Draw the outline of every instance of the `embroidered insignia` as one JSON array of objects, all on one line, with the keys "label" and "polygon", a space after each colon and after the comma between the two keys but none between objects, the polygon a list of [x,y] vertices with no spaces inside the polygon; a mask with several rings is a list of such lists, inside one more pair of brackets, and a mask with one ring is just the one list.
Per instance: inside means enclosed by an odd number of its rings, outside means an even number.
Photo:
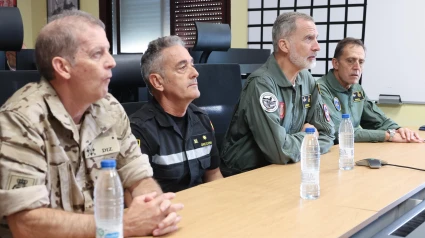
[{"label": "embroidered insignia", "polygon": [[196,149],[207,146],[212,145],[212,133],[206,133],[208,134],[204,134],[192,136],[192,138],[194,142],[194,149]]},{"label": "embroidered insignia", "polygon": [[36,178],[18,175],[13,174],[9,176],[8,180],[8,184],[7,189],[17,189],[26,187],[30,186],[34,186],[35,184]]},{"label": "embroidered insignia", "polygon": [[323,108],[324,114],[327,121],[330,122],[331,118],[330,119],[330,114],[327,106],[326,105],[325,103],[323,106]]},{"label": "embroidered insignia", "polygon": [[353,95],[353,100],[354,102],[358,102],[364,100],[364,96],[361,91],[356,91],[358,92],[354,92]]},{"label": "embroidered insignia", "polygon": [[280,113],[279,113],[281,121],[285,116],[285,103],[283,102],[279,102],[279,109]]},{"label": "embroidered insignia", "polygon": [[309,95],[303,95],[302,98],[302,103],[304,108],[310,108],[311,106],[311,94],[307,94]]},{"label": "embroidered insignia", "polygon": [[264,111],[269,112],[274,112],[277,110],[278,106],[278,102],[277,97],[273,94],[269,92],[266,92],[262,93],[259,100],[260,100],[260,104]]},{"label": "embroidered insignia", "polygon": [[333,101],[335,108],[339,111],[341,111],[341,107],[339,99],[336,97],[334,97]]},{"label": "embroidered insignia", "polygon": [[322,95],[320,87],[320,84],[319,83],[315,84],[317,85],[317,87],[319,94],[321,94]]}]

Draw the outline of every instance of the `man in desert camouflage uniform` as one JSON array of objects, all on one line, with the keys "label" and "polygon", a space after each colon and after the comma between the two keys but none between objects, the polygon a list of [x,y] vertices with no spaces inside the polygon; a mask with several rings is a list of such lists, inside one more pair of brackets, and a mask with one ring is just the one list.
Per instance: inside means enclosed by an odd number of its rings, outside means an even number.
[{"label": "man in desert camouflage uniform", "polygon": [[11,233],[17,237],[94,237],[95,233],[93,189],[102,158],[114,158],[117,162],[117,170],[123,185],[130,197],[126,200],[128,208],[124,216],[124,236],[161,235],[175,230],[180,218],[175,212],[183,208],[182,204],[171,204],[170,200],[176,196],[172,193],[163,194],[156,182],[151,178],[152,170],[146,155],[142,155],[135,138],[131,133],[127,116],[117,100],[107,93],[112,68],[115,67],[115,61],[109,53],[109,43],[105,35],[103,23],[86,13],[74,10],[65,12],[53,18],[51,22],[42,29],[36,43],[36,59],[42,77],[39,83],[28,84],[16,92],[0,109],[0,218],[6,217]]}]

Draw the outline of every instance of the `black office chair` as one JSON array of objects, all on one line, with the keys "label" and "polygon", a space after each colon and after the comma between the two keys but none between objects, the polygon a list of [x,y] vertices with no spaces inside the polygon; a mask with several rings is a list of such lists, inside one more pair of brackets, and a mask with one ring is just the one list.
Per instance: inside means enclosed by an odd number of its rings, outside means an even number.
[{"label": "black office chair", "polygon": [[129,117],[141,108],[147,101],[140,101],[138,102],[129,102],[123,103],[121,104],[126,112],[127,116]]},{"label": "black office chair", "polygon": [[[219,151],[223,143],[224,137],[230,123],[236,103],[237,103],[242,89],[240,68],[238,64],[197,64],[195,67],[199,73],[198,82],[198,87],[201,93],[201,96],[193,101],[194,104],[207,112],[214,127],[216,140]],[[237,173],[239,171],[232,171],[232,169],[225,167],[223,163],[220,167],[223,176],[227,177]]]},{"label": "black office chair", "polygon": [[200,56],[192,56],[195,63],[206,63],[208,60],[208,58],[212,51],[226,51],[230,48],[231,40],[231,33],[230,28],[228,24],[220,24],[204,22],[194,22],[196,29],[196,39],[195,44],[191,50],[194,51],[203,52],[199,54],[196,54]]},{"label": "black office chair", "polygon": [[139,101],[139,88],[146,88],[145,82],[143,80],[141,73],[141,60],[142,54],[121,54],[119,55],[112,55],[116,62],[116,67],[112,69],[112,77],[109,86],[110,92],[120,103],[129,102],[135,102]]},{"label": "black office chair", "polygon": [[16,69],[19,70],[37,70],[36,62],[35,57],[35,50],[33,49],[21,49],[21,50],[16,52]]},{"label": "black office chair", "polygon": [[217,144],[220,149],[225,134],[231,119],[234,108],[239,98],[242,88],[241,84],[240,69],[238,64],[196,64],[195,67],[199,73],[198,82],[198,87],[201,93],[201,96],[193,101],[193,103],[207,112],[211,120],[215,130]]},{"label": "black office chair", "polygon": [[3,105],[7,100],[11,96],[19,89],[31,82],[40,82],[40,73],[36,70],[21,70],[19,71],[0,71],[0,104]]},{"label": "black office chair", "polygon": [[4,70],[9,68],[6,68],[6,64],[5,51],[18,51],[21,49],[23,42],[23,24],[19,8],[9,7],[0,7],[0,31],[3,35],[0,38],[0,70]]},{"label": "black office chair", "polygon": [[23,42],[24,32],[23,28],[23,24],[19,8],[11,7],[0,7],[0,32],[5,35],[0,36],[0,51],[17,51],[21,50]]},{"label": "black office chair", "polygon": [[6,58],[5,53],[4,51],[0,51],[0,70],[5,70],[6,68]]}]

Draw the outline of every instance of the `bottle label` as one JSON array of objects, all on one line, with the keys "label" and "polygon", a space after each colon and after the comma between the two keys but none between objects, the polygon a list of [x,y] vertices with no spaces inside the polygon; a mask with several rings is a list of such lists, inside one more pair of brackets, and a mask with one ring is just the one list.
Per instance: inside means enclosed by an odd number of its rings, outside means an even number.
[{"label": "bottle label", "polygon": [[302,178],[301,178],[303,183],[317,183],[319,180],[319,172],[317,171],[313,171],[315,172],[302,172]]},{"label": "bottle label", "polygon": [[106,229],[98,228],[96,230],[96,238],[121,238],[123,237],[122,232],[114,231],[110,229]]}]

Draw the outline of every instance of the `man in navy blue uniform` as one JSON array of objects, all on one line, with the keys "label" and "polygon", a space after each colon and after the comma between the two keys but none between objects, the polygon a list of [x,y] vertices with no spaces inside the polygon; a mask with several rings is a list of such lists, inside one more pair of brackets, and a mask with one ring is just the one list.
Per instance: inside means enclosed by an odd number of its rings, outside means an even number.
[{"label": "man in navy blue uniform", "polygon": [[142,57],[142,75],[154,98],[130,117],[132,131],[138,140],[143,153],[148,155],[154,171],[154,177],[158,182],[164,192],[171,191],[175,192],[195,186],[202,183],[222,178],[219,166],[220,160],[215,138],[213,127],[207,114],[190,102],[200,96],[197,84],[198,73],[194,67],[192,58],[186,49],[181,39],[177,36],[166,36],[150,42],[147,50]]}]

